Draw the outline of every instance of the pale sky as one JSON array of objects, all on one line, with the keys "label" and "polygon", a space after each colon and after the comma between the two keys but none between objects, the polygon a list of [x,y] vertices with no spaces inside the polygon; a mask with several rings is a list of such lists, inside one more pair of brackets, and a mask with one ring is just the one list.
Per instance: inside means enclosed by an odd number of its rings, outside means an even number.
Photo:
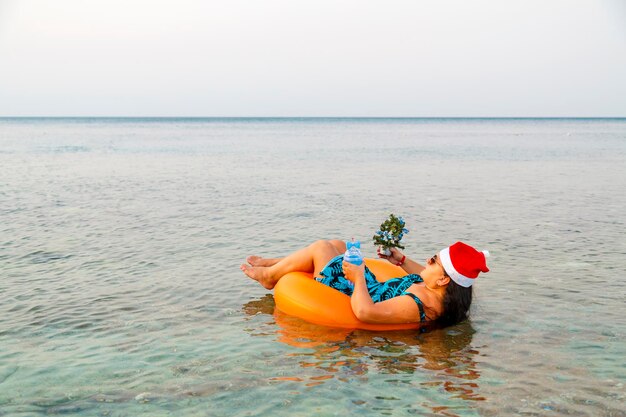
[{"label": "pale sky", "polygon": [[170,1],[148,0],[0,0],[0,116],[217,116],[514,117],[626,117],[626,0],[563,0],[459,1],[278,0]]}]

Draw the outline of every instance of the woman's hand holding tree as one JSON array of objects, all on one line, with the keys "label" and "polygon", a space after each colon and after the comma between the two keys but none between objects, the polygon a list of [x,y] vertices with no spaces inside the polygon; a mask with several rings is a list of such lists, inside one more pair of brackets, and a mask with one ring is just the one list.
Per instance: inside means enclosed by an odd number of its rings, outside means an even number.
[{"label": "woman's hand holding tree", "polygon": [[380,252],[380,246],[377,250],[377,253],[380,258],[388,260],[391,264],[397,265],[402,264],[404,259],[406,259],[403,253],[397,248],[393,247],[389,248],[389,249],[391,253],[390,255],[385,255]]}]

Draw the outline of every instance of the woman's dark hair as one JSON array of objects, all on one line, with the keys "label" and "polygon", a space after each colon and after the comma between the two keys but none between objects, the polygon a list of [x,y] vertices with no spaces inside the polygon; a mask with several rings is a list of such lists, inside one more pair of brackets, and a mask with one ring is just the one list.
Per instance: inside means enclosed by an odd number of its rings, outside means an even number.
[{"label": "woman's dark hair", "polygon": [[446,326],[454,325],[463,321],[469,317],[469,311],[472,300],[472,287],[463,287],[451,280],[447,286],[445,295],[443,301],[443,313],[436,320],[437,325]]}]

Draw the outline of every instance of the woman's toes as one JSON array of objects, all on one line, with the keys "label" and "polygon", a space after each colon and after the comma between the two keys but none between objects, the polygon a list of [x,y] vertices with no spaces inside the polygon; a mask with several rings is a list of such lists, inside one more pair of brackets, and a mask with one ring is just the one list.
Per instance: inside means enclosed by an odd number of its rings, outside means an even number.
[{"label": "woman's toes", "polygon": [[259,261],[262,259],[261,257],[252,255],[247,257],[246,260],[250,266],[258,266]]},{"label": "woman's toes", "polygon": [[245,274],[251,278],[256,279],[255,276],[254,269],[256,268],[249,266],[251,265],[243,264],[240,267],[240,268]]}]

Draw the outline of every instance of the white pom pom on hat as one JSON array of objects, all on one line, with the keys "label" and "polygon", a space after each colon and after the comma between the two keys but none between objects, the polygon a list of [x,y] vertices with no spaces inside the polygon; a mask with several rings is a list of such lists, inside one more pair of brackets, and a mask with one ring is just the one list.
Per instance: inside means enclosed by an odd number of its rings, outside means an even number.
[{"label": "white pom pom on hat", "polygon": [[454,282],[464,287],[470,287],[474,283],[480,272],[488,272],[489,270],[486,264],[486,258],[490,256],[489,251],[478,251],[472,247],[462,242],[458,242],[444,249],[439,252],[439,257],[446,272]]}]

